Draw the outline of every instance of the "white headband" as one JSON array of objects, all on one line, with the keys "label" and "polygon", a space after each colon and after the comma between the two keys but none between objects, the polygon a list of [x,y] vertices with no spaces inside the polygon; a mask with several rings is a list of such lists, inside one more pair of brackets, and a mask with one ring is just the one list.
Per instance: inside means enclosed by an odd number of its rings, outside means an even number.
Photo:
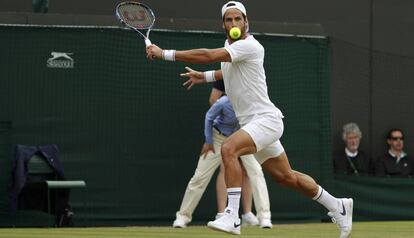
[{"label": "white headband", "polygon": [[232,9],[234,8],[239,10],[245,15],[243,16],[247,16],[246,9],[242,3],[235,1],[229,1],[228,3],[224,4],[221,11],[222,12],[222,16],[223,18],[225,14],[228,9]]}]

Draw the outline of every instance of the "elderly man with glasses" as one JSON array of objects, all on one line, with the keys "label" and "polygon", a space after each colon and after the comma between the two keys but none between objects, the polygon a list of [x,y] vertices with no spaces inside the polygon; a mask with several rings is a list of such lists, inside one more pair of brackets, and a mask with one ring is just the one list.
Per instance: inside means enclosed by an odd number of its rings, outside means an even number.
[{"label": "elderly man with glasses", "polygon": [[352,122],[344,125],[343,128],[342,138],[345,144],[345,148],[342,147],[341,150],[335,153],[333,164],[334,162],[334,171],[336,174],[355,175],[373,175],[375,167],[375,165],[373,161],[369,155],[359,149],[360,143],[362,137],[362,133],[357,124]]}]

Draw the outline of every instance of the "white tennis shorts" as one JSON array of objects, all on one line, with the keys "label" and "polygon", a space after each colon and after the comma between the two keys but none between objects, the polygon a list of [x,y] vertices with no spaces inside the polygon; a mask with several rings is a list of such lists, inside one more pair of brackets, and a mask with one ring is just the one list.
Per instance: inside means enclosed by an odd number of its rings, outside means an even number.
[{"label": "white tennis shorts", "polygon": [[261,164],[270,158],[276,157],[283,153],[284,149],[280,141],[284,128],[283,119],[282,121],[283,115],[279,114],[267,113],[253,116],[251,120],[246,124],[241,127],[241,129],[247,132],[251,137],[256,145],[257,151],[254,155],[259,163]]}]

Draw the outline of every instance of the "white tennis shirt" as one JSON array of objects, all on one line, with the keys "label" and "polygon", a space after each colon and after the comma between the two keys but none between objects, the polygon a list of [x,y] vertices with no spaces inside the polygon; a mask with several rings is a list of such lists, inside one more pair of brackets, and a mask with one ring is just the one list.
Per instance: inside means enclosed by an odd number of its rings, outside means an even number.
[{"label": "white tennis shirt", "polygon": [[231,56],[232,62],[222,62],[221,65],[226,94],[228,95],[240,124],[243,125],[249,122],[255,114],[270,113],[274,113],[278,116],[283,117],[283,116],[279,109],[270,101],[267,88],[265,71],[263,66],[264,60],[264,47],[251,35],[245,39],[236,41],[230,45],[226,39],[224,47]]}]

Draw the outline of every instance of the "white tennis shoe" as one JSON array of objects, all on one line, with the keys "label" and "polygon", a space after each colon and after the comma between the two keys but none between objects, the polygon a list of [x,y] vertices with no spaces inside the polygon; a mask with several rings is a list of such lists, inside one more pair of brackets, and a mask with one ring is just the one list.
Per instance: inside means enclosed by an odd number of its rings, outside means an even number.
[{"label": "white tennis shoe", "polygon": [[343,198],[341,199],[340,200],[340,205],[338,209],[334,212],[330,212],[327,214],[331,217],[332,221],[332,222],[336,224],[340,231],[340,238],[348,238],[352,230],[352,226],[353,206],[353,199],[349,198]]},{"label": "white tennis shoe", "polygon": [[177,218],[178,219],[174,220],[173,225],[172,224],[173,228],[186,228],[186,227],[188,223],[188,222],[185,221],[185,220]]},{"label": "white tennis shoe", "polygon": [[207,226],[212,229],[229,233],[239,235],[241,234],[240,229],[241,222],[237,215],[229,214],[231,213],[227,210],[226,210],[223,216],[222,216],[214,221],[212,221],[208,222]]},{"label": "white tennis shoe", "polygon": [[261,228],[266,229],[271,229],[273,225],[272,226],[272,221],[269,219],[261,219],[260,222],[260,224],[259,224]]}]

